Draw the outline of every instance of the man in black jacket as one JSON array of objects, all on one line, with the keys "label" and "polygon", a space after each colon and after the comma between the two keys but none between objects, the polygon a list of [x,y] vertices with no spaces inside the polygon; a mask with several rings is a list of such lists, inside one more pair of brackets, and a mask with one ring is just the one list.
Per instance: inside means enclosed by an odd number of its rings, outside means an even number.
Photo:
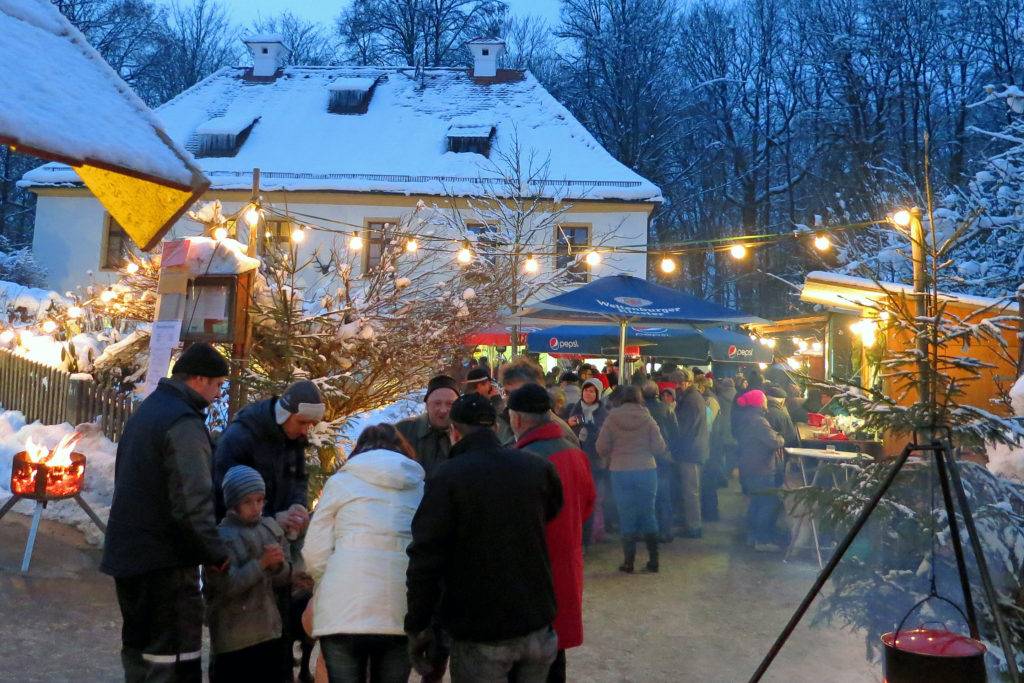
[{"label": "man in black jacket", "polygon": [[241,410],[218,440],[215,455],[214,482],[216,490],[218,519],[223,518],[225,511],[221,483],[227,471],[236,465],[247,465],[261,474],[266,486],[266,501],[263,516],[274,516],[292,540],[308,526],[307,495],[308,477],[305,468],[305,450],[309,444],[308,431],[323,418],[325,407],[316,385],[308,380],[301,380],[289,385],[280,397],[275,396],[252,404]]},{"label": "man in black jacket", "polygon": [[114,578],[122,619],[122,659],[126,681],[201,682],[201,635],[203,608],[199,585],[199,564],[225,569],[228,559],[216,529],[211,471],[211,444],[203,410],[218,397],[229,370],[226,360],[209,344],[195,344],[185,351],[173,367],[172,378],[163,378],[131,417],[118,444],[115,468],[115,487],[100,570]]},{"label": "man in black jacket", "polygon": [[[656,498],[656,510],[660,543],[668,543],[672,541],[673,506],[672,499],[673,490],[677,485],[678,465],[669,458],[656,459],[658,478]],[[665,442],[670,448],[679,441],[679,435],[676,417],[672,407],[659,399],[659,388],[656,382],[649,380],[642,385],[641,390],[645,405],[657,424]]]},{"label": "man in black jacket", "polygon": [[453,442],[450,460],[439,466],[425,487],[423,500],[412,522],[412,542],[408,549],[407,591],[408,611],[404,622],[414,663],[420,674],[433,674],[431,663],[424,660],[433,636],[433,618],[452,638],[452,682],[504,679],[510,675],[520,682],[544,682],[559,645],[552,627],[557,607],[545,535],[546,525],[560,512],[564,499],[557,471],[549,461],[513,448],[502,447],[495,433],[496,412],[488,399],[474,393],[460,397],[452,406],[450,435]]},{"label": "man in black jacket", "polygon": [[671,374],[670,379],[677,386],[675,412],[679,437],[674,455],[680,474],[680,501],[684,512],[685,526],[682,536],[688,538],[698,538],[702,537],[701,518],[700,472],[702,464],[708,460],[710,449],[710,430],[705,399],[693,383],[692,371],[682,367]]}]

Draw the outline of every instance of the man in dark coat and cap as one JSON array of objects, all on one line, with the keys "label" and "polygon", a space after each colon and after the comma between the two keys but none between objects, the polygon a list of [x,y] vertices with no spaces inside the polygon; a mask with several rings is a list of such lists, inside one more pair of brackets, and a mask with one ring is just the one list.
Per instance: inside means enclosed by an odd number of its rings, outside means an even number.
[{"label": "man in dark coat and cap", "polygon": [[416,459],[424,469],[428,479],[432,476],[437,467],[448,459],[452,443],[449,436],[451,421],[449,416],[452,405],[459,396],[459,383],[453,378],[447,375],[439,375],[429,380],[425,397],[426,410],[423,414],[401,420],[396,424],[396,428],[411,445],[416,455]]},{"label": "man in dark coat and cap", "polygon": [[201,640],[203,608],[199,582],[199,565],[204,564],[224,572],[229,559],[217,532],[211,471],[211,440],[205,424],[205,408],[219,396],[229,371],[226,359],[209,344],[197,343],[188,348],[173,366],[171,378],[163,378],[130,418],[118,443],[115,467],[115,484],[100,570],[114,577],[118,602],[123,619],[121,656],[126,681],[201,682]]}]

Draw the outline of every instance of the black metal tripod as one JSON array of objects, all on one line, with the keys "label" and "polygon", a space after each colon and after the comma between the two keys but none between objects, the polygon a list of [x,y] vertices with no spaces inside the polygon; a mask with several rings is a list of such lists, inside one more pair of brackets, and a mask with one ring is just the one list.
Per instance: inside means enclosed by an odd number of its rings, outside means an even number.
[{"label": "black metal tripod", "polygon": [[996,596],[958,468],[953,458],[947,430],[946,438],[921,445],[915,442],[907,445],[843,539],[838,545],[833,556],[819,574],[811,588],[750,679],[750,683],[760,681],[856,537],[911,455],[915,453],[931,453],[937,469],[950,529],[965,606],[966,617],[972,638],[978,639],[977,618],[971,594],[965,558],[952,495],[955,492],[969,540],[979,568],[984,595],[991,609],[999,640],[1013,681],[1017,683],[1020,679],[1008,633],[998,609]]}]

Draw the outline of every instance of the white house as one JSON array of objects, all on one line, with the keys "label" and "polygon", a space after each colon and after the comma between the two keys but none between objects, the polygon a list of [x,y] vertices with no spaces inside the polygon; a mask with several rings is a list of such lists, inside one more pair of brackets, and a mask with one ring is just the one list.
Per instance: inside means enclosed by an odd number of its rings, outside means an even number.
[{"label": "white house", "polygon": [[[204,199],[220,199],[227,214],[245,206],[250,199],[254,169],[259,169],[262,202],[305,223],[362,232],[370,246],[381,223],[397,223],[420,203],[466,211],[466,198],[500,191],[501,158],[517,141],[525,164],[532,157],[535,169],[543,167],[543,183],[522,189],[550,199],[553,206],[568,207],[537,253],[551,265],[587,245],[630,246],[633,253],[612,253],[591,269],[594,276],[624,272],[644,277],[646,269],[645,247],[650,213],[662,199],[659,188],[615,160],[527,71],[496,69],[496,60],[504,48],[500,40],[480,39],[470,42],[475,68],[309,67],[279,65],[286,50],[277,35],[248,37],[255,67],[223,68],[156,110],[169,136],[193,154],[212,184]],[[49,269],[49,284],[60,292],[88,282],[90,270],[100,282],[114,280],[128,239],[69,166],[51,162],[26,174],[19,183],[38,194],[34,241],[35,258]],[[198,234],[203,226],[183,218],[168,237]],[[302,250],[335,240],[336,234],[311,230]],[[286,220],[268,226],[283,238],[292,231]]]}]

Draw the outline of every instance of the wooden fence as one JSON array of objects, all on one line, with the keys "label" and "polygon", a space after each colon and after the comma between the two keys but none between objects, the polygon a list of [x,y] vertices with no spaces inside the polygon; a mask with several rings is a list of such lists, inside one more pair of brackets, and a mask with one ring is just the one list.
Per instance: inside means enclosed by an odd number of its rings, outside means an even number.
[{"label": "wooden fence", "polygon": [[69,423],[74,426],[86,422],[97,422],[108,439],[117,441],[133,409],[132,394],[98,387],[89,375],[73,374],[17,355],[5,350],[0,350],[0,404],[4,409],[21,411],[29,422],[37,420],[45,424]]}]

